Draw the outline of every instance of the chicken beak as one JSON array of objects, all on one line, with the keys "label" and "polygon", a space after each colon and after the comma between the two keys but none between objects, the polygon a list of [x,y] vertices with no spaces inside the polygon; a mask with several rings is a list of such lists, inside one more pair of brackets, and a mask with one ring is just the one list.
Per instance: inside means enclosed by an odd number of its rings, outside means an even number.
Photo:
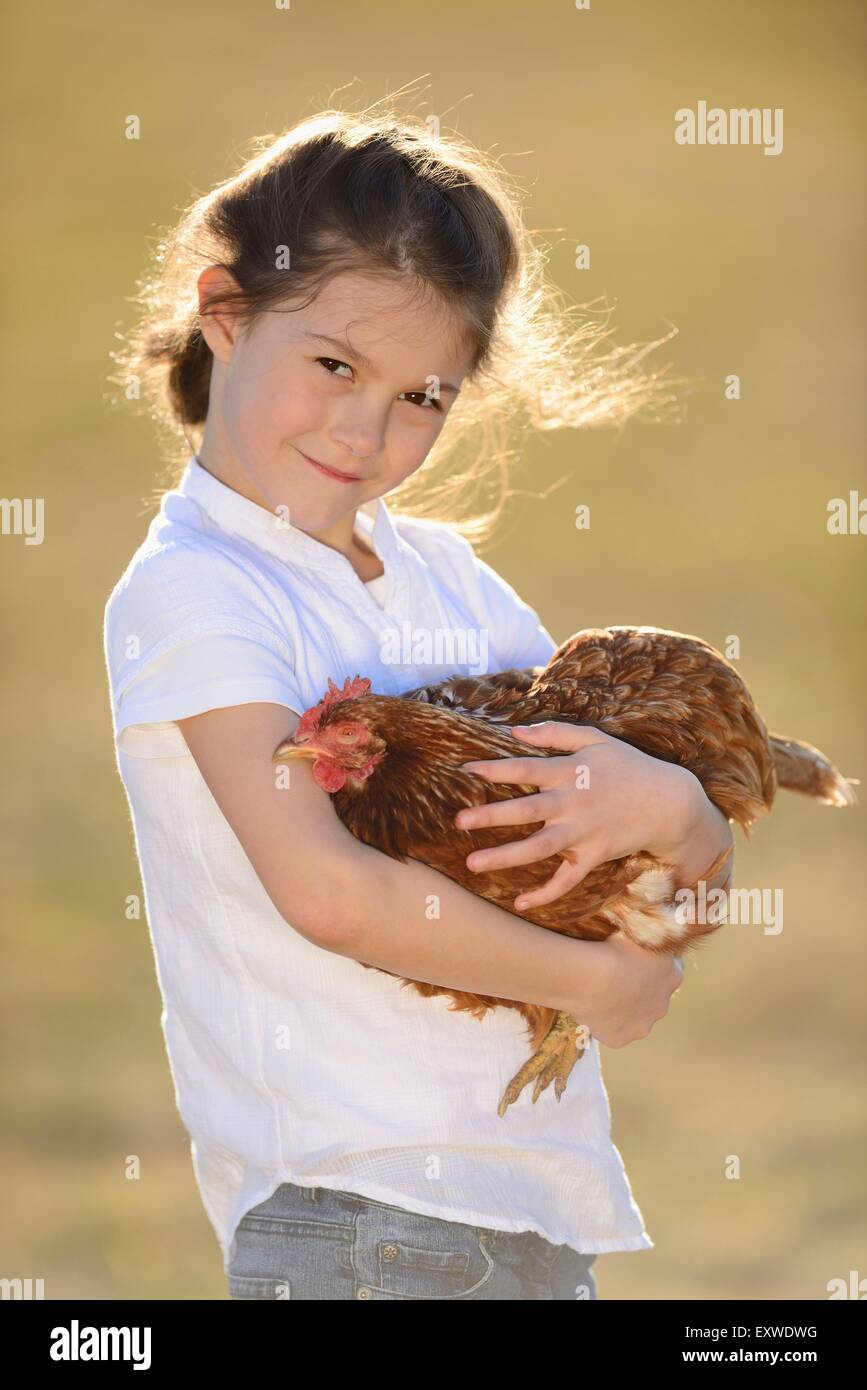
[{"label": "chicken beak", "polygon": [[321,750],[313,742],[297,743],[291,738],[281,743],[273,755],[273,761],[282,762],[307,758],[314,759],[321,755]]}]

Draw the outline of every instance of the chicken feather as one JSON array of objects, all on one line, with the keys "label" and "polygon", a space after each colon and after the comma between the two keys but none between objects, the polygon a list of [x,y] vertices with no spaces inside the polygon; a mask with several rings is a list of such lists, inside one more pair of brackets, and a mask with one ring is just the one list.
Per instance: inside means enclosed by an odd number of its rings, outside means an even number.
[{"label": "chicken feather", "polygon": [[[596,728],[655,757],[685,766],[699,779],[709,799],[745,832],[769,811],[780,784],[838,806],[854,801],[852,787],[814,746],[769,733],[741,676],[722,654],[700,638],[657,628],[624,626],[578,632],[559,647],[546,665],[475,677],[456,676],[391,697],[370,693],[370,682],[357,676],[340,688],[331,680],[325,698],[305,713],[293,737],[279,746],[274,758],[312,757],[314,777],[331,795],[338,817],[358,839],[403,862],[409,858],[425,863],[490,902],[541,927],[582,940],[603,940],[618,930],[649,950],[678,953],[694,947],[722,922],[685,923],[673,905],[674,870],[643,851],[601,864],[558,900],[516,913],[513,900],[549,881],[561,856],[481,874],[466,867],[469,852],[511,843],[540,829],[541,822],[460,830],[453,823],[458,809],[532,793],[537,787],[491,783],[461,769],[463,763],[501,757],[558,757],[557,751],[514,742],[508,726],[554,720]],[[533,1100],[553,1079],[558,1100],[582,1047],[575,1042],[576,1021],[541,1006],[404,980],[423,996],[448,995],[454,1008],[482,1018],[491,1007],[515,1008],[525,1019],[534,1055],[507,1089],[498,1109],[502,1115],[529,1079],[537,1079]],[[726,856],[721,856],[703,875],[709,880]]]}]

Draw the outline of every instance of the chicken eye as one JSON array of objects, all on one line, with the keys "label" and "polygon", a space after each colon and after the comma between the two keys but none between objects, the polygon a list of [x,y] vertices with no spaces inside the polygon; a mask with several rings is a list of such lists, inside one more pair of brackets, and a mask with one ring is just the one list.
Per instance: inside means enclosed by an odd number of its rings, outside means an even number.
[{"label": "chicken eye", "polygon": [[350,726],[342,726],[338,731],[338,738],[345,740],[354,740],[356,737],[356,731]]}]

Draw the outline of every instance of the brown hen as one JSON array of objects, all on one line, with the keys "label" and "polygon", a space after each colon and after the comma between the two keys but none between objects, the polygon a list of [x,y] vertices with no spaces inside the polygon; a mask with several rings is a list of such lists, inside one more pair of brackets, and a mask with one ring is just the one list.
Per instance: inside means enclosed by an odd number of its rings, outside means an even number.
[{"label": "brown hen", "polygon": [[[460,769],[461,763],[501,757],[549,757],[559,753],[514,742],[507,726],[555,720],[593,727],[693,772],[718,810],[745,830],[770,810],[778,784],[838,806],[854,801],[853,789],[812,745],[769,734],[740,675],[718,651],[697,637],[646,627],[616,627],[581,631],[561,645],[545,666],[480,677],[457,677],[395,697],[371,694],[369,680],[347,678],[341,690],[332,680],[323,700],[304,714],[293,737],[276,749],[274,759],[312,758],[314,779],[331,795],[340,820],[360,840],[401,861],[418,859],[477,895],[544,928],[579,939],[602,940],[619,930],[648,950],[681,953],[718,928],[720,921],[685,923],[673,904],[674,870],[643,852],[601,864],[560,899],[518,914],[513,907],[516,894],[540,888],[556,870],[559,856],[507,869],[473,873],[465,864],[470,852],[516,841],[538,829],[540,824],[459,830],[452,821],[460,808],[532,793],[537,787],[490,783]],[[414,981],[404,981],[424,996],[449,995],[454,1008],[481,1016],[496,1006],[518,1009],[527,1022],[533,1054],[508,1085],[497,1109],[501,1116],[531,1080],[535,1080],[533,1100],[553,1081],[558,1100],[587,1040],[586,1029],[568,1014],[520,1001],[504,1000]],[[727,856],[723,854],[702,876],[709,881]]]}]

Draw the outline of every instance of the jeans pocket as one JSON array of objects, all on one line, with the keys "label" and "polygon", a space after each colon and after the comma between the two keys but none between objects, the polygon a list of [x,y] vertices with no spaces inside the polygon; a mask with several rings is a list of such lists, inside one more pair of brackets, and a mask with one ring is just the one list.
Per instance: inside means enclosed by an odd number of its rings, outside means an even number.
[{"label": "jeans pocket", "polygon": [[397,1241],[384,1240],[379,1243],[378,1255],[379,1283],[376,1297],[383,1299],[388,1298],[438,1300],[473,1298],[490,1277],[494,1267],[490,1258],[479,1245],[475,1251],[430,1249]]},{"label": "jeans pocket", "polygon": [[287,1280],[280,1278],[270,1278],[229,1273],[227,1277],[230,1298],[235,1299],[253,1299],[284,1300],[291,1298],[291,1286]]},{"label": "jeans pocket", "polygon": [[365,1205],[358,1214],[352,1260],[356,1281],[356,1297],[378,1300],[399,1299],[447,1300],[476,1298],[494,1272],[494,1263],[485,1248],[478,1228],[460,1223],[452,1223],[406,1211]]}]

